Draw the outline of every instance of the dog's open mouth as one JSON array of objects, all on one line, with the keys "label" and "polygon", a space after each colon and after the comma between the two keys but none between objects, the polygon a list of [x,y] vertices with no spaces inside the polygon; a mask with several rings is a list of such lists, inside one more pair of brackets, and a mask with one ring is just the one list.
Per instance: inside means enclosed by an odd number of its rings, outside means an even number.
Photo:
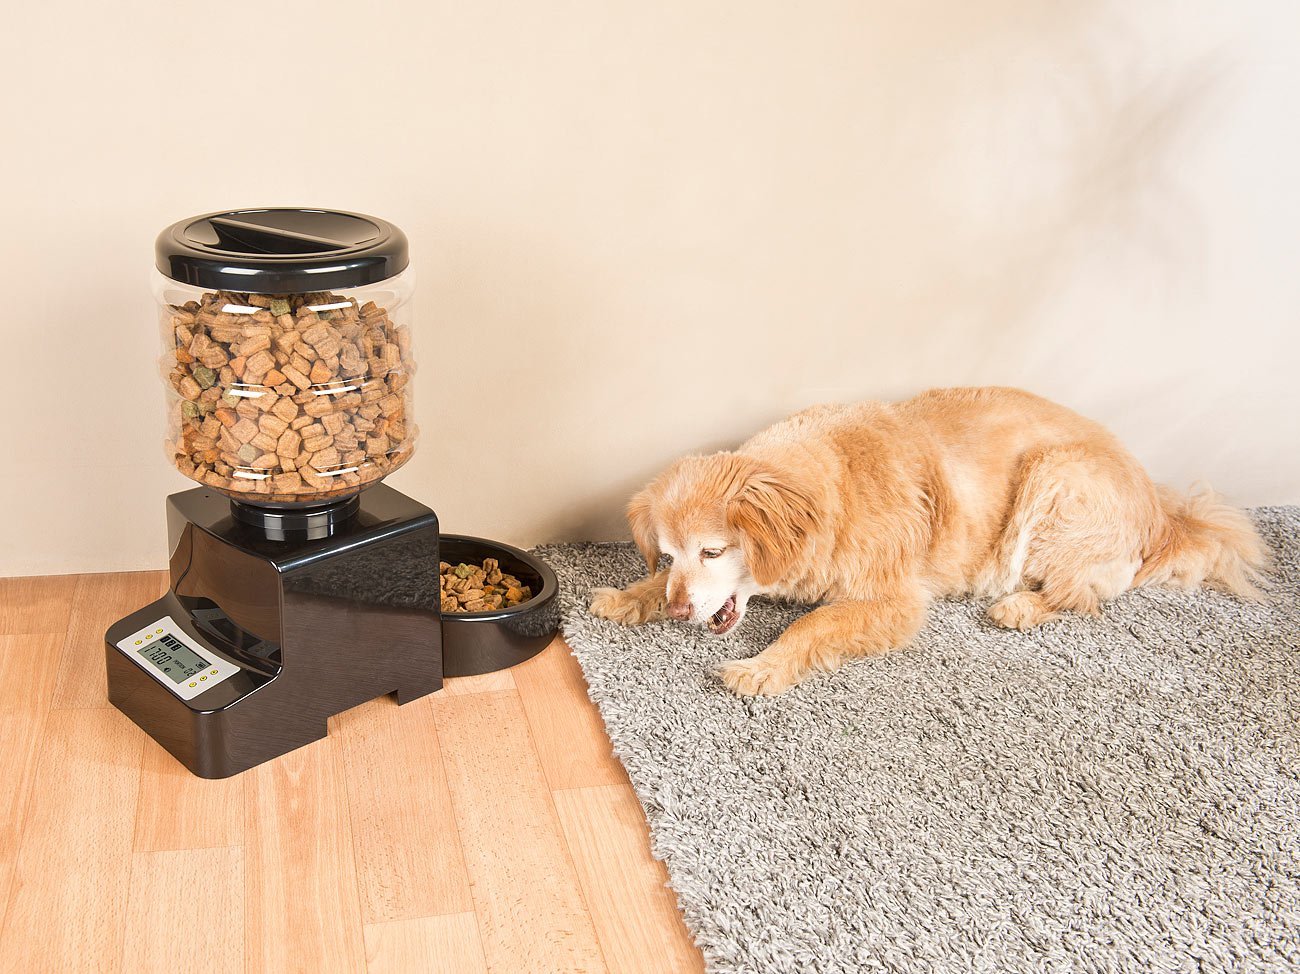
[{"label": "dog's open mouth", "polygon": [[721,635],[729,631],[739,620],[741,615],[736,606],[736,595],[734,594],[726,600],[723,606],[708,619],[706,625],[713,634]]}]

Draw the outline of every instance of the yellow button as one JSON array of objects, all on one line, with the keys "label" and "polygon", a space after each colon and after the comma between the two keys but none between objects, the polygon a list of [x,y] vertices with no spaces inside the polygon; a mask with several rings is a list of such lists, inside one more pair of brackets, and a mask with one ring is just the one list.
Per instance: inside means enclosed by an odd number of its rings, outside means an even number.
[{"label": "yellow button", "polygon": [[153,634],[146,634],[145,638],[146,640],[151,639]]},{"label": "yellow button", "polygon": [[210,671],[211,675],[216,675],[218,672],[217,668]]},{"label": "yellow button", "polygon": [[137,639],[135,642],[136,645],[138,645],[142,644],[142,640]]},{"label": "yellow button", "polygon": [[204,676],[201,676],[200,679],[202,681],[206,681],[207,678],[205,674]]},{"label": "yellow button", "polygon": [[164,633],[162,628],[159,628],[155,631],[158,634]]},{"label": "yellow button", "polygon": [[197,683],[196,682],[193,682],[189,683],[190,688],[191,687],[193,687],[197,686]]}]

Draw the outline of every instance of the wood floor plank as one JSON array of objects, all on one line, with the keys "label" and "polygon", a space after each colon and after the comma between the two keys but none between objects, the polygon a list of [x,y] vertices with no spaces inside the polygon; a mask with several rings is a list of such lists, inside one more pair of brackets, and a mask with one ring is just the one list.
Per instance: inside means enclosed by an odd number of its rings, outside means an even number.
[{"label": "wood floor plank", "polygon": [[458,914],[408,919],[367,925],[365,929],[368,974],[485,974],[487,970],[479,938],[476,917],[472,911]]},{"label": "wood floor plank", "polygon": [[58,673],[57,664],[65,638],[59,633],[20,635],[0,635],[0,709],[48,710]]},{"label": "wood floor plank", "polygon": [[39,755],[45,717],[45,712],[17,710],[0,710],[0,930],[2,930],[22,837],[26,811],[29,806]]},{"label": "wood floor plank", "polygon": [[553,797],[605,957],[611,971],[621,974],[660,974],[664,972],[703,972],[703,958],[685,927],[663,865],[650,855],[648,828],[640,805],[629,785],[610,785],[556,792]]},{"label": "wood floor plank", "polygon": [[442,697],[432,702],[488,969],[501,972],[603,971],[604,964],[564,840],[517,692],[502,692]]},{"label": "wood floor plank", "polygon": [[196,853],[189,851],[136,852],[133,857],[122,968],[125,972],[166,972],[170,974],[240,974],[243,970],[244,890],[242,850],[238,848],[215,848]]},{"label": "wood floor plank", "polygon": [[554,790],[612,784],[629,784],[625,769],[614,755],[598,710],[590,701],[581,668],[564,641],[558,637],[541,653],[512,670],[549,786]]},{"label": "wood floor plank", "polygon": [[146,739],[143,751],[139,799],[135,827],[134,848],[136,852],[205,849],[239,845],[243,842],[245,776],[211,780],[194,775],[155,741]]},{"label": "wood floor plank", "polygon": [[445,678],[443,691],[445,695],[456,696],[478,693],[512,690],[516,688],[510,668],[473,676]]},{"label": "wood floor plank", "polygon": [[75,588],[80,576],[74,575],[55,576],[7,577],[0,579],[0,635],[14,635],[40,633],[61,633],[66,630]]},{"label": "wood floor plank", "polygon": [[104,652],[104,634],[109,625],[133,611],[159,598],[168,587],[167,572],[138,572],[83,575],[79,577],[59,668],[59,677],[53,701],[54,708],[63,709],[108,707]]},{"label": "wood floor plank", "polygon": [[53,633],[0,637],[0,928],[3,920],[20,841],[23,821],[37,764],[44,725],[57,670],[49,661],[57,659],[64,637]]},{"label": "wood floor plank", "polygon": [[246,772],[245,861],[245,967],[249,971],[355,974],[365,962],[346,794],[342,779],[341,758],[336,738],[320,740]]},{"label": "wood floor plank", "polygon": [[50,711],[43,729],[41,750],[26,817],[0,947],[4,970],[27,973],[88,971],[103,974],[120,970],[131,859],[131,844],[143,735],[125,717],[113,710]]},{"label": "wood floor plank", "polygon": [[473,907],[443,767],[433,712],[429,700],[418,700],[400,707],[390,697],[383,697],[343,713],[332,722],[330,734],[338,736],[343,753],[363,922],[370,923],[471,911]]}]

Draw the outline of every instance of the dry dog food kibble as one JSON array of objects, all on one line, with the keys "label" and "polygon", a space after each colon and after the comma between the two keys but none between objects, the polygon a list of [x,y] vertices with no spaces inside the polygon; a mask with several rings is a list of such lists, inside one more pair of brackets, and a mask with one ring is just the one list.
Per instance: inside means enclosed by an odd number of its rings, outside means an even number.
[{"label": "dry dog food kibble", "polygon": [[392,323],[386,309],[369,302],[359,307],[344,294],[318,293],[279,296],[221,292],[166,309],[168,379],[178,398],[171,404],[168,453],[181,474],[232,495],[263,502],[322,502],[352,493],[399,468],[411,455],[416,434],[410,422],[410,329]]},{"label": "dry dog food kibble", "polygon": [[455,565],[440,561],[441,611],[445,613],[475,612],[516,606],[532,598],[531,588],[513,576],[502,572],[497,559],[486,558],[480,566],[462,563]]}]

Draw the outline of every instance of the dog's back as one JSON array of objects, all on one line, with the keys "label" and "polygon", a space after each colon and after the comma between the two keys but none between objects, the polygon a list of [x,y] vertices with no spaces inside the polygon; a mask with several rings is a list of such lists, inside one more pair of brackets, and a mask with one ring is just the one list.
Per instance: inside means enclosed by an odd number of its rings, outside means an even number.
[{"label": "dog's back", "polygon": [[1246,518],[1211,497],[1187,498],[1156,487],[1139,463],[1106,428],[1050,400],[1011,387],[935,389],[895,404],[873,402],[812,407],[756,435],[739,450],[832,487],[826,501],[840,540],[854,545],[869,534],[915,540],[925,549],[914,553],[934,595],[978,593],[999,598],[1027,589],[1041,594],[1043,619],[1062,609],[1094,612],[1099,602],[1137,584],[1216,585],[1247,596],[1266,552]]}]

